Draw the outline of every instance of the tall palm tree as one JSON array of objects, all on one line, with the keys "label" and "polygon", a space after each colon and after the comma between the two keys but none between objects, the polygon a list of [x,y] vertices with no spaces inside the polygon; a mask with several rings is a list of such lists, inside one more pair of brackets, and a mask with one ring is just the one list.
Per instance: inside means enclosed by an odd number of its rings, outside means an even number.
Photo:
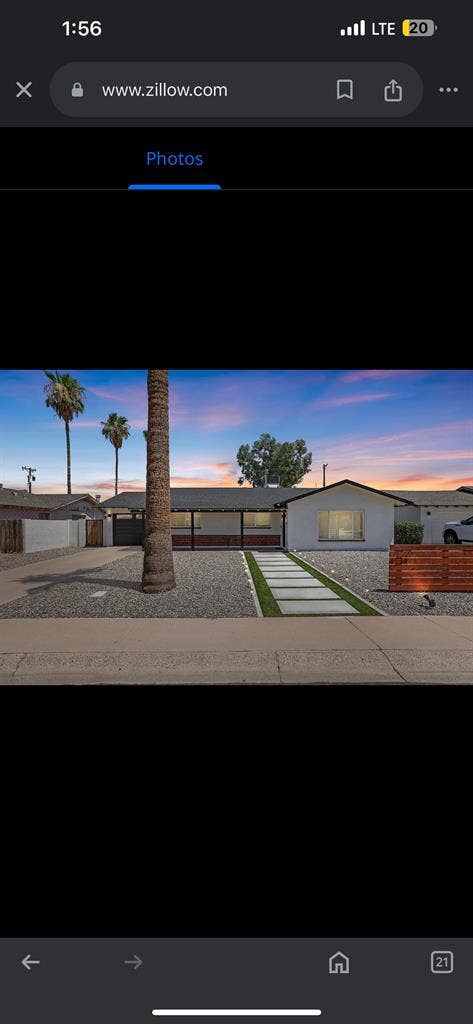
[{"label": "tall palm tree", "polygon": [[54,372],[44,371],[50,383],[45,384],[46,406],[52,408],[59,418],[65,422],[66,440],[67,466],[67,493],[71,494],[71,468],[70,445],[70,429],[69,425],[73,418],[84,412],[85,404],[85,390],[78,381],[67,373],[62,374],[58,370]]},{"label": "tall palm tree", "polygon": [[111,443],[115,449],[115,496],[118,492],[118,451],[122,446],[123,440],[127,439],[130,435],[130,431],[127,418],[113,413],[109,414],[107,421],[101,421],[102,428],[102,433]]},{"label": "tall palm tree", "polygon": [[147,465],[146,490],[146,515],[142,588],[144,592],[152,593],[170,590],[175,587],[171,532],[170,507],[169,432],[169,404],[168,369],[148,370],[147,386],[148,396]]}]

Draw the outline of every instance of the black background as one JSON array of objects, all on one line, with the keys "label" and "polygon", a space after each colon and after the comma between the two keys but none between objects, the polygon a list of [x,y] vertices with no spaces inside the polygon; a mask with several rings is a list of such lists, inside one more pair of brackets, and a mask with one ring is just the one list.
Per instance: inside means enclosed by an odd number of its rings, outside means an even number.
[{"label": "black background", "polygon": [[[2,128],[3,156],[0,166],[0,188],[55,189],[125,189],[133,182],[218,183],[224,188],[273,189],[470,189],[472,185],[471,164],[469,157],[469,130],[465,127],[406,127],[394,123],[388,127],[252,128],[155,129],[106,127],[48,128]],[[146,154],[149,149],[169,153],[184,152],[204,154],[204,165],[200,168],[174,168],[157,174],[146,167]],[[418,232],[421,214],[434,228],[438,213],[428,200],[403,209],[403,225],[406,232]]]},{"label": "black background", "polygon": [[4,689],[1,696],[6,740],[3,745],[4,777],[2,934],[6,935],[413,935],[470,935],[471,874],[469,808],[471,690],[453,687],[343,687],[275,688],[124,688]]},{"label": "black background", "polygon": [[[471,864],[469,834],[471,795],[471,687],[412,686],[260,687],[4,687],[0,690],[2,801],[2,934],[7,935],[467,935],[471,933]],[[194,303],[193,316],[198,323],[205,309]],[[149,327],[162,342],[157,316]],[[377,355],[362,365],[380,365],[378,340]],[[302,330],[295,315],[294,332]]]}]

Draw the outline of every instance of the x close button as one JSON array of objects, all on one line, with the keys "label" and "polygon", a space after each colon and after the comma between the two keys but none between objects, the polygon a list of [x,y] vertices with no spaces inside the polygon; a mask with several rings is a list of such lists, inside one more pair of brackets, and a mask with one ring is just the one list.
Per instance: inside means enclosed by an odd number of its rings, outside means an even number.
[{"label": "x close button", "polygon": [[17,81],[16,84],[19,90],[16,94],[17,99],[23,96],[28,98],[32,98],[32,94],[29,90],[32,85],[32,81],[27,82],[24,86],[21,82]]}]

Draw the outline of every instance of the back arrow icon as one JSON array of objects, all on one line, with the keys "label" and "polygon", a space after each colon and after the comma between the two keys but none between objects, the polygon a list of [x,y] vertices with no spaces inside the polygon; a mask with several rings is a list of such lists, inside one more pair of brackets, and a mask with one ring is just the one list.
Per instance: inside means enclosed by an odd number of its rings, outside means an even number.
[{"label": "back arrow icon", "polygon": [[143,962],[141,958],[136,954],[135,954],[132,960],[124,961],[125,965],[129,965],[133,966],[134,970],[138,969],[142,964]]},{"label": "back arrow icon", "polygon": [[39,965],[41,961],[31,959],[31,955],[29,954],[23,958],[21,962],[22,964],[27,970],[31,970],[31,966],[34,965]]}]

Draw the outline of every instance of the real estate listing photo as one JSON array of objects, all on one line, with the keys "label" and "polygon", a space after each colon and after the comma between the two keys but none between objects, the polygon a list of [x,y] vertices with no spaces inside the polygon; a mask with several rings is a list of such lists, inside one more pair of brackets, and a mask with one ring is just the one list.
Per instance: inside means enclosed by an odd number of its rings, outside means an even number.
[{"label": "real estate listing photo", "polygon": [[87,369],[11,369],[0,371],[0,682],[6,686],[93,684],[126,685],[473,684],[473,373],[467,370],[411,369],[203,370]]}]

